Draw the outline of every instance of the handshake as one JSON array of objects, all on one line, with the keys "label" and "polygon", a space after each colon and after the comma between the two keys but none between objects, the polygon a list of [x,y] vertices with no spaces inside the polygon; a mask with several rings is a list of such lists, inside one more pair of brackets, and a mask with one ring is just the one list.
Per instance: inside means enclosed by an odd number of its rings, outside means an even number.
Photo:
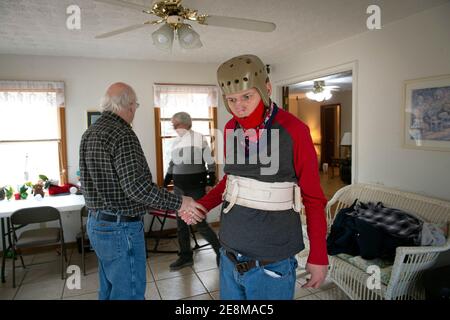
[{"label": "handshake", "polygon": [[182,204],[179,210],[178,209],[179,216],[186,224],[190,225],[195,224],[201,221],[206,218],[206,214],[208,210],[194,200],[193,198],[189,197],[183,196]]}]

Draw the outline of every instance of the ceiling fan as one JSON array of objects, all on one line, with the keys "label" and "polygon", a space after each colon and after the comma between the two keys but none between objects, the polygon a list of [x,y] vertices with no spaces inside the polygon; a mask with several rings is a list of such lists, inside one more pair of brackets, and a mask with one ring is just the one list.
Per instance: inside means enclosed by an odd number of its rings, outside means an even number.
[{"label": "ceiling fan", "polygon": [[332,96],[331,90],[339,90],[339,86],[325,86],[325,81],[323,80],[318,80],[314,82],[312,90],[312,91],[307,92],[306,95],[308,99],[313,100],[320,102],[330,99]]},{"label": "ceiling fan", "polygon": [[153,1],[153,5],[149,8],[145,6],[120,0],[95,0],[95,1],[128,8],[136,10],[159,17],[160,19],[132,25],[95,36],[98,39],[106,38],[148,26],[164,23],[159,29],[152,33],[152,38],[156,47],[163,49],[171,49],[173,40],[175,33],[178,38],[181,48],[188,49],[200,48],[202,45],[199,34],[193,30],[192,26],[184,21],[192,21],[200,24],[221,27],[263,32],[273,32],[276,27],[275,23],[234,17],[219,16],[204,14],[199,14],[197,10],[190,9],[182,6],[182,0],[157,0]]}]

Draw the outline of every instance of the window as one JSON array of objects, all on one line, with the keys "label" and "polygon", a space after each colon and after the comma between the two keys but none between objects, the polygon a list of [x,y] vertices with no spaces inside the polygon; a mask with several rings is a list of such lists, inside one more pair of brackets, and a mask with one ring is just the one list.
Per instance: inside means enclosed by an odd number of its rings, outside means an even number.
[{"label": "window", "polygon": [[217,127],[217,115],[218,91],[216,86],[190,85],[173,85],[155,84],[154,88],[156,145],[157,173],[157,183],[161,186],[170,161],[171,147],[174,139],[177,135],[172,126],[171,119],[174,114],[183,111],[189,113],[192,119],[192,130],[200,133],[204,135],[212,151],[215,156],[215,130]]},{"label": "window", "polygon": [[28,181],[37,182],[39,174],[43,174],[53,180],[57,180],[61,183],[67,182],[67,162],[65,140],[64,83],[60,82],[32,81],[0,81],[0,185],[11,185],[14,189]]}]

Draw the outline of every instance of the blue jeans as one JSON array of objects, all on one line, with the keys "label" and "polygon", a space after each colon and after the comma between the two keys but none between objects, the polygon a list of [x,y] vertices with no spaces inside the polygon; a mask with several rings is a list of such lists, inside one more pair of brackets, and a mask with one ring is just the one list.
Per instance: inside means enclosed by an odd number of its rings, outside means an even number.
[{"label": "blue jeans", "polygon": [[[297,260],[293,256],[264,266],[257,266],[242,274],[237,271],[235,265],[226,255],[224,249],[221,248],[220,279],[220,297],[224,300],[291,300],[294,298],[296,277]],[[251,259],[242,255],[237,257],[238,261],[243,262]]]},{"label": "blue jeans", "polygon": [[[130,222],[112,222],[100,220],[89,214],[87,225],[87,232],[92,246],[96,253],[98,260],[99,286],[99,300],[143,300],[145,295],[146,283],[146,254],[144,234],[144,226],[142,221]],[[109,211],[101,211],[104,213],[111,214]]]}]

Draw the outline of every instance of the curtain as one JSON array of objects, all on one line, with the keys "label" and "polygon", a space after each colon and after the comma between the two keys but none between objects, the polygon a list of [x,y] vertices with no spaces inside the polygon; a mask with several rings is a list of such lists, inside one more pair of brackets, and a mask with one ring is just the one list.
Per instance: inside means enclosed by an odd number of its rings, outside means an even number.
[{"label": "curtain", "polygon": [[168,118],[176,112],[184,111],[189,113],[192,118],[209,118],[208,110],[204,108],[198,108],[199,105],[211,107],[217,107],[218,103],[218,90],[217,86],[185,85],[166,85],[154,84],[154,106],[160,108],[161,108],[161,118]]}]

